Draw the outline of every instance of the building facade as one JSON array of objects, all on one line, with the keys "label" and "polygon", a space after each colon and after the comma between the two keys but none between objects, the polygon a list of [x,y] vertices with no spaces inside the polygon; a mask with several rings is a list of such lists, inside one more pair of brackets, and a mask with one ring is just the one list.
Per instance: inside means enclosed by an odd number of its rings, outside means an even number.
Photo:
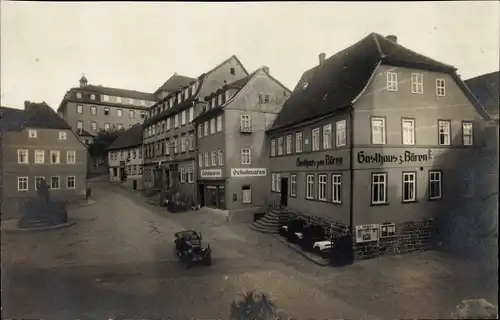
[{"label": "building facade", "polygon": [[3,192],[2,197],[2,214],[9,216],[18,216],[20,207],[23,201],[36,195],[42,179],[46,181],[50,189],[50,195],[52,200],[65,200],[71,202],[79,202],[86,199],[87,148],[78,138],[67,123],[63,120],[45,103],[37,103],[25,102],[25,110],[1,107],[2,114],[3,140],[1,152],[3,160],[2,169]]},{"label": "building facade", "polygon": [[58,114],[68,123],[75,132],[81,133],[81,139],[88,142],[89,139],[88,134],[95,136],[100,130],[123,129],[127,129],[138,123],[142,123],[149,109],[155,102],[155,96],[151,93],[147,93],[129,90],[92,85],[88,84],[87,79],[83,76],[80,80],[80,86],[67,91],[57,110]]},{"label": "building facade", "polygon": [[268,68],[264,67],[249,75],[235,82],[225,85],[216,91],[206,96],[207,108],[194,121],[196,126],[198,151],[197,182],[198,197],[200,206],[209,206],[227,210],[243,219],[256,209],[264,206],[269,199],[269,186],[267,181],[269,162],[265,131],[270,128],[285,101],[290,94],[290,90],[285,87],[270,75]]},{"label": "building facade", "polygon": [[196,176],[196,134],[193,122],[194,118],[205,109],[205,97],[224,85],[247,76],[248,73],[236,57],[232,56],[213,69],[190,81],[179,81],[179,88],[164,96],[164,98],[152,107],[144,124],[144,149],[145,161],[144,184],[146,188],[175,190],[186,195],[193,203],[197,203]]},{"label": "building facade", "polygon": [[325,60],[324,54],[320,55],[319,65],[305,73],[268,134],[271,162],[269,183],[273,192],[283,205],[291,210],[320,218],[337,225],[352,233],[357,257],[362,258],[372,257],[386,252],[406,252],[423,249],[431,245],[432,219],[452,209],[458,201],[477,196],[473,190],[473,165],[477,160],[477,150],[482,141],[485,111],[458,77],[453,67],[415,53],[398,44],[396,37],[371,34],[359,42]]},{"label": "building facade", "polygon": [[143,130],[142,125],[136,124],[134,126],[119,134],[115,141],[112,143],[108,149],[108,161],[109,177],[111,182],[120,182],[124,185],[134,190],[139,190],[143,188],[142,178],[143,174],[143,150],[142,146],[143,136]]}]

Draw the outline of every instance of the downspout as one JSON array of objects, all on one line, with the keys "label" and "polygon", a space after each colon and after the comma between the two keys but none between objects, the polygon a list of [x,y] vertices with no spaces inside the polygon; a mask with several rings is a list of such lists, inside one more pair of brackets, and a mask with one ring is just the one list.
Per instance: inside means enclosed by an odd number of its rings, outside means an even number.
[{"label": "downspout", "polygon": [[350,196],[349,207],[349,225],[351,236],[354,235],[354,204],[354,151],[354,118],[353,120],[354,115],[353,106],[351,105],[349,113],[349,154],[350,162],[349,166],[350,178],[350,192],[349,198]]}]

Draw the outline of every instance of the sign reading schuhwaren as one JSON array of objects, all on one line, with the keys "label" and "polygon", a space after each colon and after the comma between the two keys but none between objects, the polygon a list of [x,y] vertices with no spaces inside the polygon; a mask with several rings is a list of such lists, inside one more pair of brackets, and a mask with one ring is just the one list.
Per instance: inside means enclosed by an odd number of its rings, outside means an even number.
[{"label": "sign reading schuhwaren", "polygon": [[430,150],[425,154],[417,154],[409,151],[405,151],[402,155],[386,154],[376,153],[369,155],[365,155],[363,151],[358,152],[357,157],[358,163],[365,164],[372,164],[397,163],[401,164],[405,163],[424,162],[428,161],[432,159],[432,151]]},{"label": "sign reading schuhwaren", "polygon": [[232,168],[231,171],[231,176],[234,177],[251,177],[266,176],[267,174],[267,169],[265,168]]},{"label": "sign reading schuhwaren", "polygon": [[334,157],[329,155],[325,155],[325,158],[321,160],[313,160],[305,158],[298,157],[296,161],[296,166],[299,167],[313,167],[318,168],[322,166],[339,165],[343,164],[342,163],[342,157]]},{"label": "sign reading schuhwaren", "polygon": [[204,169],[200,171],[200,177],[203,178],[217,178],[222,176],[222,169]]}]

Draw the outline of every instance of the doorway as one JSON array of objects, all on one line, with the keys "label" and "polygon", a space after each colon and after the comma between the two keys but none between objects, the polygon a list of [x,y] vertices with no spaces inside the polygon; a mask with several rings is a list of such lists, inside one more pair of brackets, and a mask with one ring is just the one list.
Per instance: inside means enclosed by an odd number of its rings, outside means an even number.
[{"label": "doorway", "polygon": [[199,198],[198,196],[199,202],[200,207],[201,207],[205,206],[204,187],[203,183],[198,185],[199,191],[198,189]]},{"label": "doorway", "polygon": [[133,189],[134,191],[137,190],[137,180],[133,180]]},{"label": "doorway", "polygon": [[286,207],[288,203],[288,178],[283,177],[282,179],[281,177],[281,198],[280,205],[284,207]]}]

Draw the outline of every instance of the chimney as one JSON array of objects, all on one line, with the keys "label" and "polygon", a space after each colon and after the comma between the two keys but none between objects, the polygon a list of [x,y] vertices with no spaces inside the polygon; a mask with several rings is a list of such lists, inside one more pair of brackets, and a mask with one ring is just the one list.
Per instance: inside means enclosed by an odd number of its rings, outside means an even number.
[{"label": "chimney", "polygon": [[319,65],[321,66],[323,65],[325,61],[326,55],[325,53],[320,53],[319,56]]},{"label": "chimney", "polygon": [[269,67],[265,66],[262,66],[262,70],[269,74]]},{"label": "chimney", "polygon": [[397,36],[393,35],[388,35],[387,34],[386,39],[392,42],[397,44],[398,42],[398,40]]}]

